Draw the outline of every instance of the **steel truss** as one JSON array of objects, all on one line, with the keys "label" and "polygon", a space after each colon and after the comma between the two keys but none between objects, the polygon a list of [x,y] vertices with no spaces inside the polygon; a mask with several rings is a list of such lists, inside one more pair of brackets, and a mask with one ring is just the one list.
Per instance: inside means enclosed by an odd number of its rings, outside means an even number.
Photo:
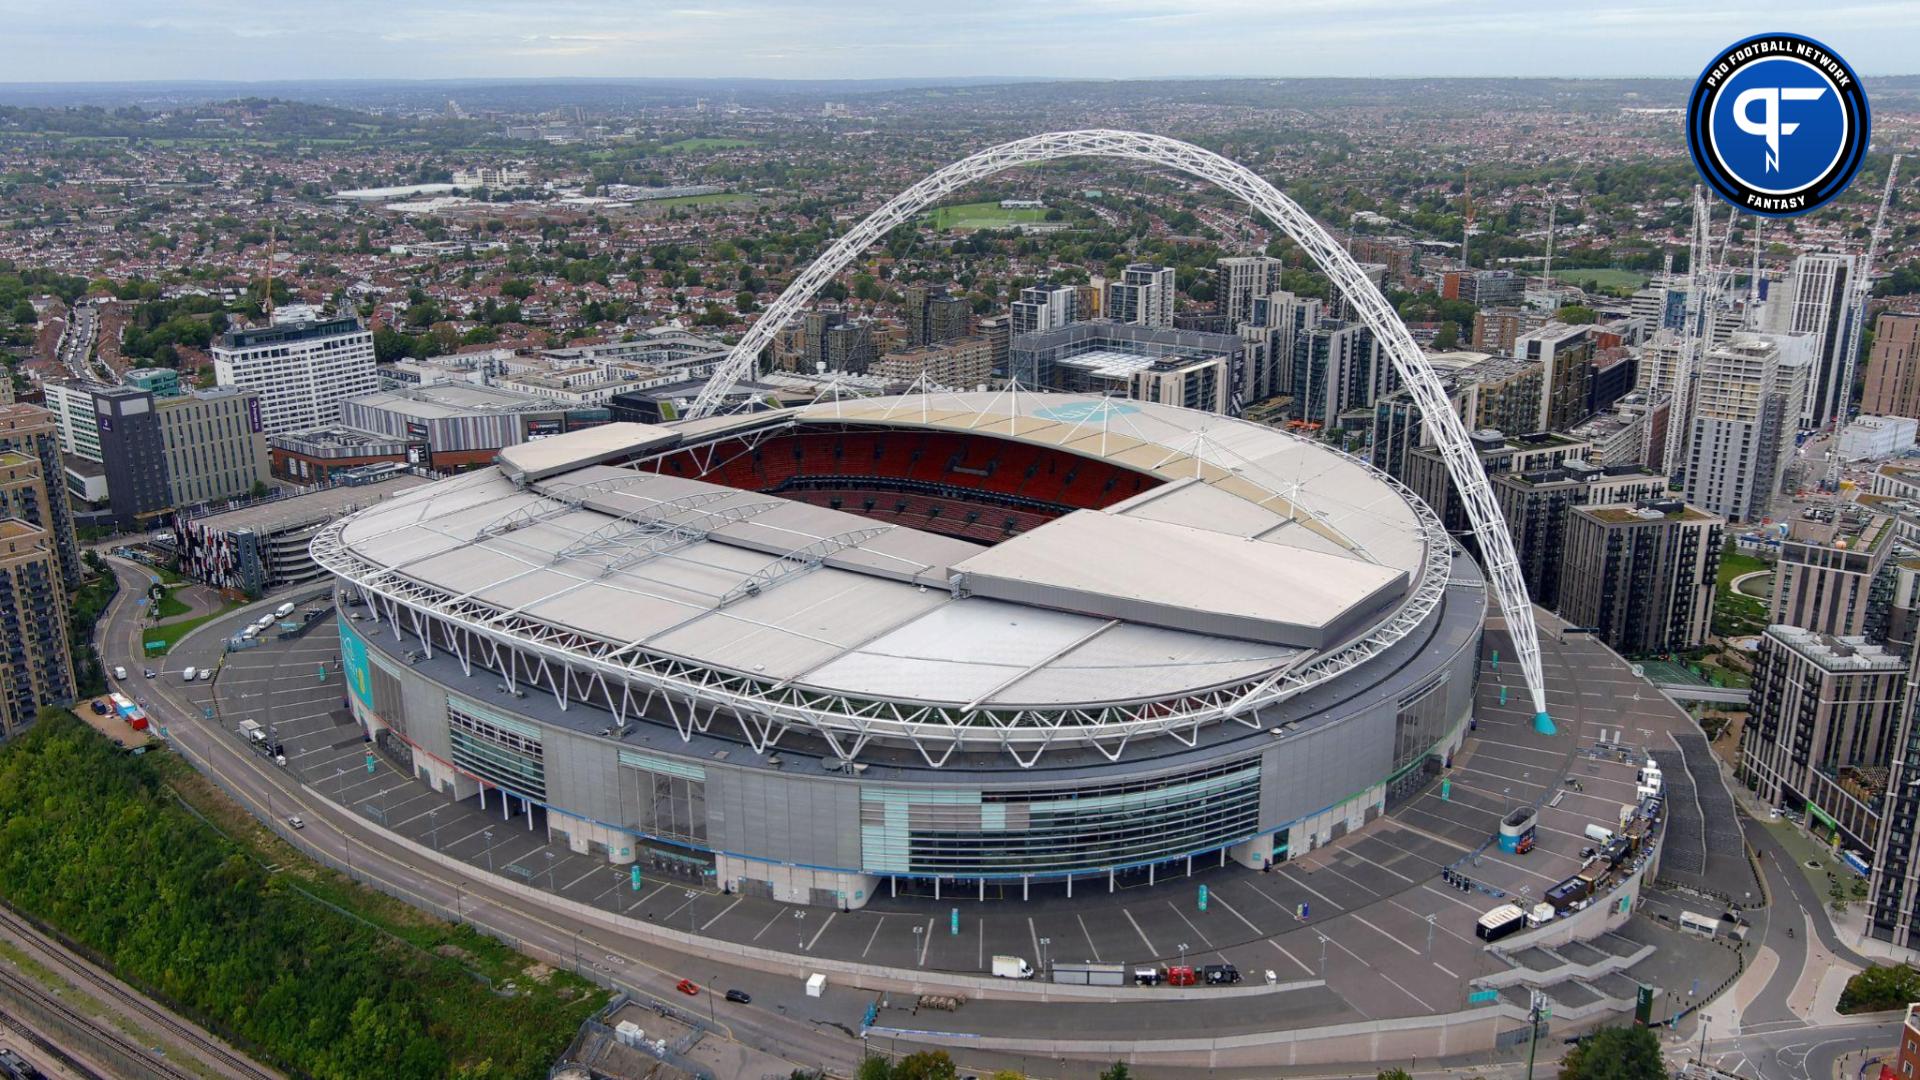
[{"label": "steel truss", "polygon": [[1241,198],[1298,243],[1350,301],[1385,350],[1417,404],[1459,492],[1480,545],[1487,575],[1499,601],[1540,726],[1549,727],[1536,624],[1512,540],[1464,423],[1451,408],[1438,377],[1396,313],[1347,252],[1311,216],[1270,183],[1243,166],[1201,147],[1166,137],[1137,132],[1097,129],[1043,134],[994,146],[940,169],[904,191],[838,239],[769,306],[715,372],[686,416],[697,419],[715,411],[739,381],[754,371],[759,355],[815,295],[870,245],[951,192],[1013,167],[1069,157],[1090,156],[1136,161],[1182,171]]},{"label": "steel truss", "polygon": [[851,762],[875,739],[911,744],[931,767],[940,767],[958,750],[1003,750],[1022,767],[1033,767],[1051,745],[1090,747],[1116,762],[1131,739],[1165,735],[1193,747],[1203,726],[1226,719],[1260,728],[1259,710],[1326,683],[1392,649],[1433,618],[1451,582],[1453,541],[1433,512],[1395,479],[1358,463],[1408,501],[1418,517],[1425,557],[1401,605],[1362,638],[1301,664],[1171,698],[1064,708],[935,704],[855,698],[740,671],[724,671],[646,650],[646,639],[626,642],[583,634],[532,615],[431,586],[358,556],[343,538],[351,518],[336,521],[316,535],[310,549],[319,565],[358,591],[398,639],[411,633],[431,657],[437,647],[454,654],[469,675],[476,666],[502,674],[509,690],[524,682],[550,690],[563,707],[581,700],[609,710],[622,733],[635,718],[665,718],[686,741],[724,715],[734,721],[756,753],[767,753],[794,727],[821,737],[840,760]]}]

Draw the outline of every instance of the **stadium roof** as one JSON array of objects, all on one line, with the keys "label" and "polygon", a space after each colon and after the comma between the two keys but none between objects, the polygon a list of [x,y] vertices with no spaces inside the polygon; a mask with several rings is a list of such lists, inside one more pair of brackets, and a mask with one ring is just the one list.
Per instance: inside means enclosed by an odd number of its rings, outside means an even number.
[{"label": "stadium roof", "polygon": [[[613,424],[504,449],[499,466],[411,492],[361,512],[315,543],[324,563],[371,588],[401,589],[441,613],[486,612],[481,623],[531,622],[602,658],[690,666],[751,683],[755,694],[783,691],[935,709],[948,720],[990,710],[998,717],[1192,699],[1198,693],[1253,685],[1276,697],[1284,680],[1310,685],[1308,669],[1345,670],[1424,617],[1443,590],[1452,552],[1437,522],[1401,488],[1358,461],[1272,428],[1156,404],[1067,395],[962,393],[838,402],[667,426]],[[1100,510],[1078,510],[989,547],[829,508],[645,468],[650,455],[772,431],[836,430],[847,424],[972,433],[1054,448],[1160,477],[1163,483]]]}]

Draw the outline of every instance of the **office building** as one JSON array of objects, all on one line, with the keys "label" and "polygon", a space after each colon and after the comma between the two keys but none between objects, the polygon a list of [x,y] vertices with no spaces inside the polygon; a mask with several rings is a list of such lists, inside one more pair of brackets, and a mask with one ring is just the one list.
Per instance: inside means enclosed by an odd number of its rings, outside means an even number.
[{"label": "office building", "polygon": [[127,385],[148,391],[158,398],[178,396],[183,392],[178,371],[173,368],[163,367],[136,368],[127,370],[122,381]]},{"label": "office building", "polygon": [[1254,300],[1272,295],[1281,288],[1281,260],[1265,256],[1234,256],[1216,260],[1215,294],[1218,299],[1220,313],[1227,319],[1229,330],[1254,320]]},{"label": "office building", "polygon": [[1108,283],[1103,315],[1111,321],[1161,329],[1172,329],[1177,287],[1174,268],[1146,263],[1136,263],[1125,266],[1120,282]]},{"label": "office building", "polygon": [[8,508],[9,513],[49,532],[64,584],[68,588],[77,588],[83,575],[75,529],[68,501],[58,493],[58,479],[63,473],[59,435],[53,416],[47,410],[24,404],[0,406],[0,451],[16,451],[40,462],[44,497],[17,502]]},{"label": "office building", "polygon": [[1785,281],[1768,298],[1764,325],[1771,333],[1806,334],[1813,339],[1814,362],[1796,418],[1801,428],[1823,427],[1842,414],[1849,402],[1852,387],[1842,387],[1846,365],[1844,351],[1848,324],[1854,313],[1850,302],[1855,268],[1855,256],[1823,252],[1798,255]]},{"label": "office building", "polygon": [[1561,570],[1564,562],[1566,527],[1571,511],[1578,506],[1644,503],[1666,496],[1666,478],[1636,465],[1609,469],[1580,460],[1563,460],[1557,467],[1520,473],[1509,471],[1492,476],[1492,490],[1507,523],[1531,601],[1549,610],[1558,610]]},{"label": "office building", "polygon": [[1780,544],[1769,617],[1775,622],[1833,636],[1863,636],[1880,641],[1885,631],[1892,584],[1886,571],[1897,534],[1893,517],[1863,509],[1845,508],[1832,523],[1798,517]]},{"label": "office building", "polygon": [[166,453],[169,504],[178,508],[241,498],[262,490],[271,481],[270,460],[259,397],[251,392],[223,387],[152,399],[159,419]]},{"label": "office building", "polygon": [[1909,664],[1903,656],[1863,637],[1830,635],[1790,625],[1772,625],[1759,637],[1746,721],[1741,731],[1739,765],[1741,779],[1770,805],[1806,812],[1815,832],[1836,832],[1845,848],[1870,853],[1877,842],[1888,770],[1897,749]]},{"label": "office building", "polygon": [[1861,408],[1863,414],[1920,418],[1920,312],[1884,312],[1875,321],[1873,344],[1866,362],[1865,385]]},{"label": "office building", "polygon": [[1441,291],[1442,298],[1463,300],[1484,308],[1508,307],[1516,305],[1523,299],[1526,277],[1509,270],[1461,270],[1447,272],[1442,276]]},{"label": "office building", "polygon": [[1078,288],[1066,285],[1032,286],[1022,289],[1019,299],[1010,305],[1008,315],[1010,336],[1058,329],[1080,318],[1078,302]]},{"label": "office building", "polygon": [[939,343],[886,353],[874,365],[869,373],[879,378],[909,383],[924,377],[936,386],[960,389],[981,389],[987,385],[993,376],[993,344],[986,336],[972,335]]},{"label": "office building", "polygon": [[232,330],[217,339],[211,350],[218,384],[251,391],[259,395],[263,431],[267,436],[330,426],[340,422],[340,403],[345,399],[374,392],[378,387],[372,335],[353,316],[321,320],[282,322],[268,327]]},{"label": "office building", "polygon": [[94,462],[102,462],[100,431],[95,412],[93,396],[96,391],[108,388],[107,384],[73,379],[47,379],[42,384],[45,407],[52,415],[57,427],[61,452]]},{"label": "office building", "polygon": [[317,581],[324,575],[308,549],[316,533],[332,520],[428,482],[425,478],[410,474],[403,464],[378,464],[334,474],[334,487],[264,502],[233,511],[201,516],[177,514],[172,525],[182,573],[236,596],[258,597],[272,591]]},{"label": "office building", "polygon": [[1769,515],[1769,506],[1780,486],[1793,449],[1796,423],[1795,403],[1804,391],[1806,364],[1785,356],[1777,342],[1743,333],[1721,346],[1708,350],[1701,361],[1685,462],[1686,501],[1736,521],[1757,521]]},{"label": "office building", "polygon": [[1710,627],[1715,583],[1725,522],[1723,517],[1672,499],[1634,505],[1575,507],[1568,520],[1559,594],[1559,613],[1573,625],[1591,627],[1596,637],[1621,654],[1631,656],[1680,651],[1703,645]]},{"label": "office building", "polygon": [[[33,720],[42,706],[71,702],[76,692],[67,632],[68,609],[55,536],[47,529],[15,517],[0,518],[0,738],[15,735]],[[6,451],[0,457],[32,460],[17,451]]]},{"label": "office building", "polygon": [[174,507],[169,494],[167,446],[152,394],[131,386],[104,387],[93,393],[114,526],[124,531],[145,530]]},{"label": "office building", "polygon": [[948,341],[967,335],[971,329],[971,307],[964,298],[951,296],[944,286],[932,286],[922,283],[907,286],[903,291],[908,345],[918,346]]}]

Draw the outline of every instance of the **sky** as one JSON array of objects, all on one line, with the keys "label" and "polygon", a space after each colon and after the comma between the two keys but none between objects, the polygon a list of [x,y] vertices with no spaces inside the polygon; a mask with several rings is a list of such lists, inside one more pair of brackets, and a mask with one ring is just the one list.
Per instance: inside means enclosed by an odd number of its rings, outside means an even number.
[{"label": "sky", "polygon": [[1174,77],[1483,76],[1695,77],[1714,52],[1739,38],[1768,31],[1795,31],[1822,40],[1864,75],[1920,73],[1920,0],[1839,0],[1835,3],[1632,0],[1569,4],[1538,0],[668,0],[333,0],[295,4],[277,0],[0,0],[0,82],[79,81],[606,77],[752,77],[811,78],[1028,76],[1114,78]]}]

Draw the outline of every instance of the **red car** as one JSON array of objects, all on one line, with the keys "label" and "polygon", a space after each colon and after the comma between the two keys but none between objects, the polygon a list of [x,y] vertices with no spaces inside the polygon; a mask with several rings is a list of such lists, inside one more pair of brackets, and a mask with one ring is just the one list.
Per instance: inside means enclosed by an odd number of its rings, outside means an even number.
[{"label": "red car", "polygon": [[681,992],[690,996],[696,996],[699,992],[699,987],[687,979],[682,979],[676,985],[676,989]]},{"label": "red car", "polygon": [[1190,966],[1168,966],[1167,971],[1167,984],[1174,986],[1192,986],[1196,984],[1195,970]]}]

